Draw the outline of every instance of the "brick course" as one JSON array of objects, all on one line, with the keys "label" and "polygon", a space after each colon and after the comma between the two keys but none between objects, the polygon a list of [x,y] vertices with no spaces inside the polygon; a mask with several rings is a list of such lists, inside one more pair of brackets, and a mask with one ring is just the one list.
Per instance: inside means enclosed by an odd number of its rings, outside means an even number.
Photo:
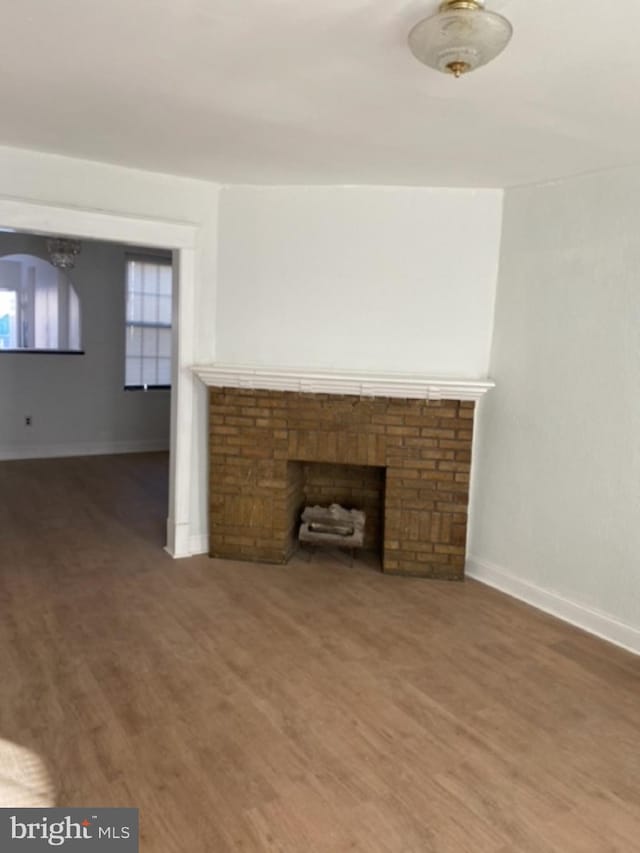
[{"label": "brick course", "polygon": [[463,579],[474,402],[459,401],[429,401],[216,388],[210,389],[210,556],[284,563],[295,548],[300,509],[304,501],[329,503],[333,500],[366,508],[372,521],[368,544],[381,540],[383,571],[445,579]]}]

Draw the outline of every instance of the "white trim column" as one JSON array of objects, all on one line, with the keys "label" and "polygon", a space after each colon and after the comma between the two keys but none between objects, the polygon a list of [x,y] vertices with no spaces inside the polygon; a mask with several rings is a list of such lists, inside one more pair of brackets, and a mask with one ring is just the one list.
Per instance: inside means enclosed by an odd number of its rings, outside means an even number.
[{"label": "white trim column", "polygon": [[193,361],[194,291],[192,284],[195,280],[195,251],[191,249],[182,249],[174,253],[174,270],[173,329],[172,344],[173,350],[172,373],[171,424],[171,447],[169,481],[170,504],[167,522],[167,541],[166,550],[175,558],[191,556],[190,501],[193,414],[194,410],[194,377],[190,368]]}]

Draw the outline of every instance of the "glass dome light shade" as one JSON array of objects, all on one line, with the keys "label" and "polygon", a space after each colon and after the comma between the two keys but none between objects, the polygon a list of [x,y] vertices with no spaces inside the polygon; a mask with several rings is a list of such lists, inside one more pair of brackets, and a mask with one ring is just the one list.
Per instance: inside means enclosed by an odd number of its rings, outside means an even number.
[{"label": "glass dome light shade", "polygon": [[456,8],[455,0],[453,4],[443,4],[440,11],[416,24],[409,34],[409,46],[415,57],[425,64],[444,73],[451,73],[457,76],[474,70],[491,61],[503,51],[511,39],[513,28],[509,21],[501,15],[487,11],[475,2],[462,3]]}]

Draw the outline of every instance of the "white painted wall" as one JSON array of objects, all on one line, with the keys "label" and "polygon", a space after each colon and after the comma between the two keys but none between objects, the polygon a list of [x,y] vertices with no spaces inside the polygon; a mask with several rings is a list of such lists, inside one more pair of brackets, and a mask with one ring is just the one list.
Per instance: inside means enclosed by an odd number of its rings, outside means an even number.
[{"label": "white painted wall", "polygon": [[[83,240],[81,253],[70,276],[80,300],[83,355],[28,353],[0,353],[0,392],[5,405],[0,407],[0,459],[26,458],[164,449],[169,448],[170,392],[163,390],[145,392],[124,390],[125,307],[124,292],[125,246]],[[0,255],[31,254],[47,259],[44,237],[1,233],[0,238]],[[25,416],[32,416],[32,426],[25,426]]]},{"label": "white painted wall", "polygon": [[[183,339],[180,374],[194,394],[187,394],[189,411],[181,410],[180,432],[191,427],[191,449],[187,465],[190,482],[188,536],[194,551],[206,549],[206,390],[188,371],[188,364],[227,361],[410,371],[471,379],[486,376],[490,341],[503,193],[490,190],[437,190],[369,188],[228,188],[219,206],[220,187],[210,183],[14,149],[0,148],[0,199],[62,207],[82,211],[125,217],[138,224],[147,220],[192,224],[198,231],[195,259],[196,289],[187,313],[193,313],[192,334]],[[328,304],[343,306],[337,320]],[[186,523],[180,520],[182,542]],[[218,265],[218,243],[223,251]],[[44,213],[42,231],[48,230]],[[222,281],[218,298],[218,275]]]},{"label": "white painted wall", "polygon": [[498,387],[481,403],[475,460],[470,572],[532,602],[640,652],[640,288],[637,283],[640,267],[640,169],[600,174],[546,185],[507,191],[491,370]]},{"label": "white painted wall", "polygon": [[[0,198],[91,211],[125,217],[138,224],[137,231],[141,231],[144,220],[186,223],[197,229],[198,236],[195,254],[196,291],[193,295],[196,322],[189,340],[184,342],[189,361],[211,362],[215,355],[214,319],[216,292],[218,186],[211,183],[23,150],[0,147]],[[186,367],[181,367],[184,383],[192,383],[194,398],[192,410],[187,413],[186,421],[191,423],[192,437],[190,457],[188,464],[190,484],[188,534],[194,551],[206,546],[207,515],[206,502],[206,391],[199,381],[191,376]]]},{"label": "white painted wall", "polygon": [[284,188],[232,187],[221,190],[220,208],[218,305],[216,333],[218,361],[264,365],[393,370],[472,378],[487,376],[501,228],[502,191],[342,187]]}]

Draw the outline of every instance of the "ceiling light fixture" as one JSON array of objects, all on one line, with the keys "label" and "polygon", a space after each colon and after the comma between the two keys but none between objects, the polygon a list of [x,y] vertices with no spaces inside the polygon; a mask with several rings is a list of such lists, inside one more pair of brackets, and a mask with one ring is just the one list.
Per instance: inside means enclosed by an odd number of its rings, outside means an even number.
[{"label": "ceiling light fixture", "polygon": [[444,73],[452,74],[457,78],[491,61],[501,53],[510,41],[514,29],[509,21],[501,15],[487,11],[484,7],[484,0],[443,0],[438,12],[415,25],[409,34],[409,46],[417,59],[427,65]]},{"label": "ceiling light fixture", "polygon": [[55,267],[65,271],[72,269],[75,265],[75,258],[80,252],[81,248],[80,241],[63,238],[53,238],[47,240],[47,251],[49,255],[50,263]]}]

